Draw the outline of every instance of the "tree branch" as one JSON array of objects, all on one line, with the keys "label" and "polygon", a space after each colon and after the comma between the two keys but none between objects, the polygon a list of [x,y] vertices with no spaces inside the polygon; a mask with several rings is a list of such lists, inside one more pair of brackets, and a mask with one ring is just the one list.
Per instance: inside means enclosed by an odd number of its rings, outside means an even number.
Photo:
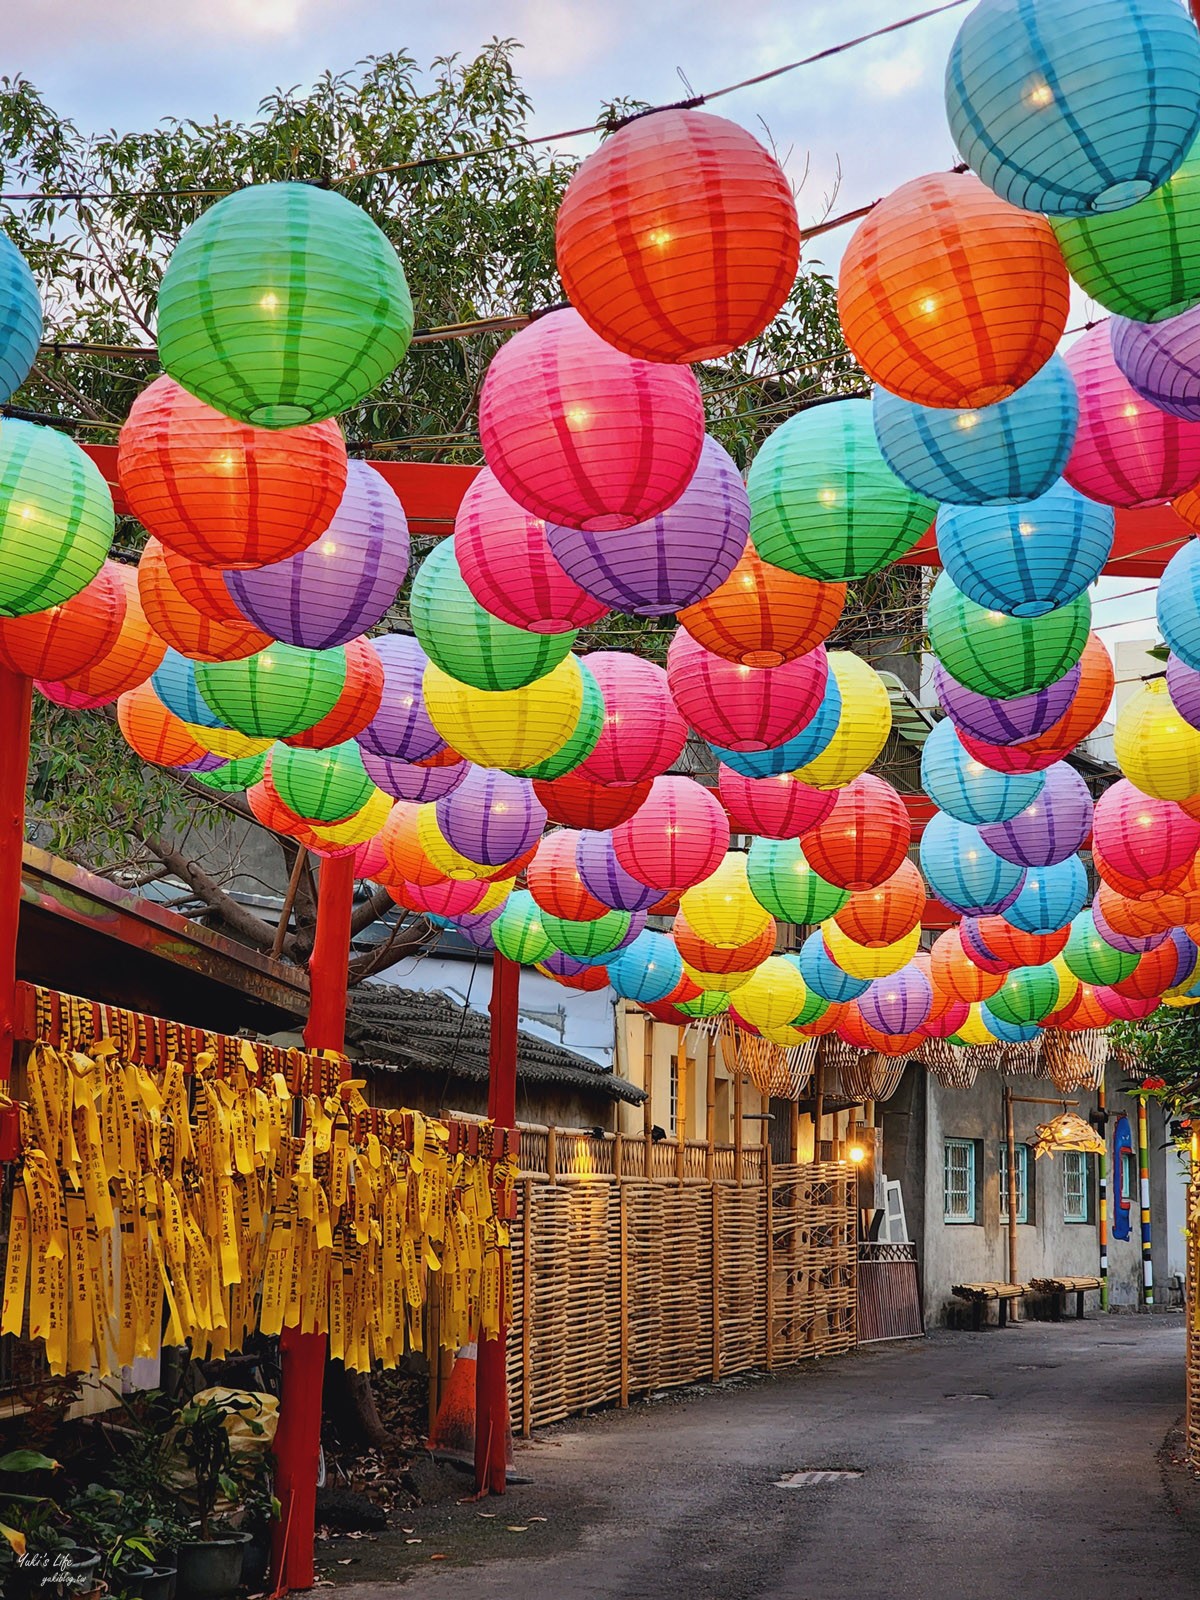
[{"label": "tree branch", "polygon": [[387,940],[374,949],[350,960],[348,983],[353,986],[408,955],[420,951],[437,938],[438,929],[421,918],[416,918],[392,928]]},{"label": "tree branch", "polygon": [[275,937],[274,927],[240,904],[220,887],[215,880],[182,852],[155,834],[148,833],[143,836],[145,843],[171,873],[185,881],[222,919],[227,925],[248,943],[262,950],[270,951]]}]

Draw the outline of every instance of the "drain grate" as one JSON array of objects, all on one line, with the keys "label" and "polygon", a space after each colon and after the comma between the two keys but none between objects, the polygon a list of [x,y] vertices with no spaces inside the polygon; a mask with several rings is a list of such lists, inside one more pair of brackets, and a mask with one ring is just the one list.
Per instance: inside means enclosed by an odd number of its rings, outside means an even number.
[{"label": "drain grate", "polygon": [[774,1482],[776,1487],[787,1489],[804,1488],[861,1478],[864,1474],[863,1469],[800,1469],[782,1477]]}]

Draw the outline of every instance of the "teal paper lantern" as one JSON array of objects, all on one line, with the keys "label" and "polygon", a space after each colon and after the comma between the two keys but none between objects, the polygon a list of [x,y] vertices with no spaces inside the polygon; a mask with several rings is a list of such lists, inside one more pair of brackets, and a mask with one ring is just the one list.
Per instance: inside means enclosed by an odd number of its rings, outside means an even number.
[{"label": "teal paper lantern", "polygon": [[110,491],[98,468],[71,438],[60,431],[11,418],[0,418],[0,616],[19,617],[46,610],[73,598],[97,575],[108,553],[114,533],[114,514]]},{"label": "teal paper lantern", "polygon": [[1092,611],[1086,590],[1067,604],[1036,618],[1020,618],[979,606],[960,591],[944,571],[935,582],[928,606],[928,625],[931,648],[949,674],[963,686],[994,698],[1012,698],[1033,693],[1064,675],[1079,659],[1087,640]]},{"label": "teal paper lantern", "polygon": [[168,647],[160,665],[152,675],[151,682],[155,693],[166,708],[185,722],[197,727],[219,729],[227,726],[212,709],[202,695],[196,682],[195,670],[197,663]]},{"label": "teal paper lantern", "polygon": [[1025,868],[1007,861],[991,850],[975,827],[940,812],[935,814],[926,827],[920,842],[920,866],[930,892],[950,908],[967,916],[1003,912],[1016,900],[1025,879]]},{"label": "teal paper lantern", "polygon": [[801,974],[811,994],[819,997],[828,1004],[849,1002],[864,994],[870,986],[871,980],[855,978],[839,967],[830,954],[822,933],[819,929],[807,937],[801,948],[799,958]]},{"label": "teal paper lantern", "polygon": [[1036,618],[1071,602],[1099,577],[1113,545],[1115,514],[1111,506],[1091,501],[1060,477],[1042,496],[1011,506],[943,505],[937,517],[937,545],[945,570],[956,587],[977,605],[1021,618]]},{"label": "teal paper lantern", "polygon": [[921,749],[921,780],[924,791],[939,809],[960,821],[975,825],[1006,821],[1016,816],[1041,793],[1045,780],[1041,773],[1000,773],[984,766],[965,749],[951,720],[947,718],[936,724]]},{"label": "teal paper lantern", "polygon": [[375,785],[365,770],[359,745],[352,741],[321,749],[307,749],[280,744],[271,751],[269,774],[271,785],[285,805],[308,822],[331,824],[346,820],[365,805],[375,791]]},{"label": "teal paper lantern", "polygon": [[193,774],[194,779],[211,789],[224,793],[236,793],[245,791],[260,781],[264,775],[267,761],[267,751],[256,755],[238,758],[227,762],[211,772]]},{"label": "teal paper lantern", "polygon": [[555,946],[542,925],[542,912],[527,890],[516,890],[509,894],[498,915],[489,927],[496,949],[506,958],[525,965],[536,965],[554,950]]},{"label": "teal paper lantern", "polygon": [[35,280],[22,254],[5,234],[0,233],[0,404],[7,403],[28,376],[38,351],[43,325],[41,302]]},{"label": "teal paper lantern", "polygon": [[876,439],[869,400],[841,400],[811,407],[786,420],[766,441],[751,464],[747,485],[751,507],[751,539],[760,558],[771,565],[821,581],[845,581],[873,574],[912,549],[933,519],[936,503],[903,484],[885,462]]},{"label": "teal paper lantern", "polygon": [[1055,355],[1028,381],[1006,399],[974,409],[943,409],[917,404],[876,387],[872,399],[874,428],[883,457],[893,472],[914,492],[939,501],[962,505],[1007,504],[1032,499],[1046,492],[1060,475],[1069,457],[1079,417],[1074,383],[1064,361]]},{"label": "teal paper lantern", "polygon": [[810,866],[798,841],[754,838],[747,853],[746,866],[747,879],[751,892],[760,905],[778,920],[803,925],[813,925],[824,921],[845,906],[851,893],[828,882]]},{"label": "teal paper lantern", "polygon": [[652,1004],[664,1000],[678,985],[683,975],[682,957],[668,934],[646,929],[606,963],[609,983],[617,995],[639,1004]]},{"label": "teal paper lantern", "polygon": [[577,631],[549,634],[532,632],[509,624],[482,609],[463,580],[452,540],[445,539],[431,551],[422,564],[412,586],[410,609],[413,631],[429,658],[453,679],[483,690],[500,691],[522,688],[547,675],[569,653]]},{"label": "teal paper lantern", "polygon": [[1158,625],[1171,652],[1190,668],[1200,670],[1200,541],[1192,537],[1174,554],[1164,570],[1157,589],[1156,604]]},{"label": "teal paper lantern", "polygon": [[1200,127],[1200,37],[1181,0],[981,0],[961,24],[946,65],[945,98],[951,134],[964,161],[1002,198],[1025,209],[1063,217],[1120,210],[1155,190],[1175,172]]},{"label": "teal paper lantern", "polygon": [[333,710],[346,683],[345,651],[340,647],[327,651],[316,651],[278,643],[237,662],[195,663],[196,684],[206,703],[225,725],[247,736],[282,739],[307,730]]},{"label": "teal paper lantern", "polygon": [[1086,903],[1088,895],[1087,871],[1079,857],[1074,855],[1052,866],[1027,869],[1025,881],[1017,898],[1003,914],[1010,923],[1023,933],[1043,935],[1055,932],[1064,927],[1078,915]]},{"label": "teal paper lantern", "polygon": [[391,243],[364,211],[336,193],[300,182],[251,186],[219,200],[185,231],[167,263],[158,296],[158,349],[163,368],[188,391],[227,416],[278,430],[330,418],[354,405],[389,376],[405,354],[413,331],[412,303],[401,264]]},{"label": "teal paper lantern", "polygon": [[1007,1024],[1021,1026],[1039,1022],[1057,1007],[1060,987],[1058,976],[1052,964],[1017,967],[1007,975],[1001,988],[985,1002],[992,1016]]}]

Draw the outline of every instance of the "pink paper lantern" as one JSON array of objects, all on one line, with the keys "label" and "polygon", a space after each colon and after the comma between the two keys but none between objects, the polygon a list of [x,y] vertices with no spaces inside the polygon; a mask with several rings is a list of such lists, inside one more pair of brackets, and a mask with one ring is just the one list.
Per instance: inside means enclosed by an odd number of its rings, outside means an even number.
[{"label": "pink paper lantern", "polygon": [[1160,1005],[1160,997],[1156,995],[1145,998],[1132,997],[1118,993],[1116,989],[1110,986],[1096,986],[1093,991],[1095,999],[1114,1020],[1133,1021],[1142,1020],[1151,1015]]},{"label": "pink paper lantern", "polygon": [[386,866],[386,857],[377,835],[355,847],[355,873],[358,878],[373,879],[377,872],[384,870]]},{"label": "pink paper lantern", "polygon": [[623,355],[604,342],[572,308],[540,317],[506,343],[492,360],[481,393],[479,411],[480,436],[487,462],[506,492],[533,515],[570,527],[606,530],[626,528],[657,515],[677,500],[696,471],[704,435],[703,403],[697,381],[688,367],[655,364]]},{"label": "pink paper lantern", "polygon": [[570,776],[610,785],[629,786],[666,772],[680,756],[687,741],[687,726],[672,699],[664,669],[647,660],[620,652],[594,652],[583,657],[600,688],[605,708],[604,724],[595,748]]},{"label": "pink paper lantern", "polygon": [[839,791],[816,789],[787,773],[758,779],[746,777],[721,763],[718,769],[718,792],[734,831],[775,839],[797,838],[823,821],[832,809]]},{"label": "pink paper lantern", "polygon": [[722,749],[743,752],[763,751],[785,743],[810,723],[825,695],[829,672],[825,646],[777,667],[755,668],[729,661],[704,649],[684,629],[678,629],[669,648],[667,674],[669,689],[682,716],[701,737]]},{"label": "pink paper lantern", "polygon": [[1122,779],[1108,788],[1095,805],[1092,836],[1107,863],[1121,875],[1136,880],[1150,880],[1190,862],[1200,847],[1200,823],[1173,802],[1150,797],[1134,787],[1127,779]]},{"label": "pink paper lantern", "polygon": [[650,795],[632,819],[613,830],[613,852],[618,864],[639,881],[677,894],[703,881],[715,871],[729,849],[729,821],[722,806],[714,794],[686,776],[658,776],[654,781]]}]

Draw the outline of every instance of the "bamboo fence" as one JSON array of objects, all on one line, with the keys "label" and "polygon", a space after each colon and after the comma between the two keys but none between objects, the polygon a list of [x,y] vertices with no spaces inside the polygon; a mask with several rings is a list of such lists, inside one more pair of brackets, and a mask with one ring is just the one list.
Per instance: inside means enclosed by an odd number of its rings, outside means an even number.
[{"label": "bamboo fence", "polygon": [[1185,1426],[1187,1459],[1194,1469],[1200,1470],[1200,1166],[1193,1160],[1192,1175],[1187,1194],[1186,1263],[1186,1285],[1185,1300],[1187,1325],[1186,1366],[1186,1421]]}]

